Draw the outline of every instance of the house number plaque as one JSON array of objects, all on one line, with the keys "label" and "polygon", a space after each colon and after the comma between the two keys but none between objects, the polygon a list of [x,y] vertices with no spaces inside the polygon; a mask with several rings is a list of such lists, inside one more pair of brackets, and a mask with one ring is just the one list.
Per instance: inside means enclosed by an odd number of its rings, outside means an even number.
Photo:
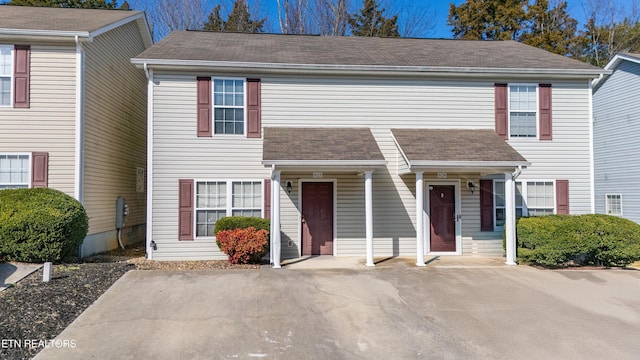
[{"label": "house number plaque", "polygon": [[319,171],[315,171],[314,173],[313,171],[313,178],[321,178],[323,177],[323,173]]},{"label": "house number plaque", "polygon": [[440,179],[446,179],[447,177],[447,173],[445,172],[441,172],[437,173],[437,178]]}]

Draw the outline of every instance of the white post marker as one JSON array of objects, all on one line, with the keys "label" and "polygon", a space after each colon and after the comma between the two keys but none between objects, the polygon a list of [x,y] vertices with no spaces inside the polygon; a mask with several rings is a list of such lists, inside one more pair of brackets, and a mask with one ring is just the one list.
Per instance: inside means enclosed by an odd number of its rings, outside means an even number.
[{"label": "white post marker", "polygon": [[48,282],[51,280],[52,268],[52,262],[45,262],[43,268],[43,282]]}]

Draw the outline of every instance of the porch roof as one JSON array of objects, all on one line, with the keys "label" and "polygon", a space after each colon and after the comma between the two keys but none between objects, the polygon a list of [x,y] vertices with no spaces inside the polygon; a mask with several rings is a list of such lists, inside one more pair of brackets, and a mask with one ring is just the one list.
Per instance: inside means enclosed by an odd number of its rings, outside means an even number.
[{"label": "porch roof", "polygon": [[502,171],[530,165],[524,157],[492,130],[484,129],[392,129],[393,138],[406,164],[409,171],[435,169],[453,171],[463,171],[467,170],[482,171]]},{"label": "porch roof", "polygon": [[357,168],[371,168],[385,166],[386,162],[369,128],[337,128],[265,127],[264,131],[263,152],[263,164],[269,166],[273,165],[278,166],[326,168],[338,167]]}]

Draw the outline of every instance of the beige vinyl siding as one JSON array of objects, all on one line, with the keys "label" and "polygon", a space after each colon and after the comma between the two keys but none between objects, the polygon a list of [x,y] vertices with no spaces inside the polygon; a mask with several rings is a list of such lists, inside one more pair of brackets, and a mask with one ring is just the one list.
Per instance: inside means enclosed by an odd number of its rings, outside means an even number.
[{"label": "beige vinyl siding", "polygon": [[75,45],[56,44],[58,45],[31,45],[30,108],[22,109],[7,107],[0,107],[0,153],[12,152],[49,152],[49,164],[48,185],[74,197],[75,129],[75,106],[76,86]]},{"label": "beige vinyl siding", "polygon": [[[374,256],[415,256],[415,178],[414,174],[398,175],[398,169],[407,167],[399,162],[400,156],[391,135],[390,128],[494,128],[494,81],[466,81],[313,77],[279,77],[251,75],[262,79],[262,127],[369,127],[389,165],[373,172]],[[154,191],[153,232],[158,248],[153,258],[171,259],[188,258],[221,258],[213,241],[177,241],[177,221],[178,179],[251,179],[268,177],[271,170],[261,165],[262,140],[239,137],[196,138],[196,107],[195,74],[169,75],[156,72],[154,101]],[[545,144],[539,141],[513,144],[533,165],[524,171],[520,178],[570,179],[571,212],[584,212],[589,201],[589,154],[572,152],[588,147],[588,87],[585,83],[554,83],[553,104],[554,140]],[[323,177],[337,179],[338,218],[336,247],[338,256],[364,256],[364,180],[355,173],[333,173],[326,171]],[[460,181],[462,211],[462,247],[465,255],[502,255],[502,233],[480,232],[479,191],[472,195],[465,185],[468,180],[479,184],[480,174],[448,174],[448,180]],[[293,188],[290,196],[281,190],[282,253],[284,258],[299,256],[298,178],[311,178],[311,173],[286,172],[282,172],[282,185],[291,180]],[[425,180],[436,179],[437,173],[425,173]],[[554,147],[559,147],[560,155],[555,156]]]},{"label": "beige vinyl siding", "polygon": [[128,227],[146,223],[146,200],[145,193],[136,191],[137,167],[146,168],[146,95],[147,81],[144,72],[130,63],[130,59],[145,49],[137,23],[129,23],[94,38],[92,43],[83,43],[85,58],[85,94],[84,203],[90,219],[90,233],[96,233],[115,230],[115,203],[118,196],[124,197],[129,206],[129,214],[125,220]]},{"label": "beige vinyl siding", "polygon": [[590,164],[589,103],[589,83],[585,81],[580,83],[553,83],[552,91],[553,141],[543,141],[531,139],[520,139],[510,140],[509,143],[529,161],[533,164],[523,172],[517,180],[547,180],[564,179],[569,180],[570,212],[574,214],[591,213],[591,177]]},{"label": "beige vinyl siding", "polygon": [[165,260],[194,259],[227,259],[226,255],[222,254],[212,238],[197,238],[192,241],[178,241],[178,179],[215,180],[262,180],[270,177],[270,170],[262,165],[262,139],[248,139],[243,136],[230,135],[198,138],[196,124],[196,74],[176,75],[166,75],[159,72],[154,72],[154,107],[153,200],[153,238],[158,248],[153,255],[154,259]]}]

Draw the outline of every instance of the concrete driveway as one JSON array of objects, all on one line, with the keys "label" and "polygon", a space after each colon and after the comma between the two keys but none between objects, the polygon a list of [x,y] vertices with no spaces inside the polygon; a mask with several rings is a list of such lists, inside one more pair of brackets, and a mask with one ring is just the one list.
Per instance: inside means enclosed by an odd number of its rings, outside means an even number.
[{"label": "concrete driveway", "polygon": [[45,348],[35,359],[247,359],[260,358],[283,359],[415,359],[636,359],[640,357],[640,271],[543,271],[526,267],[418,268],[398,263],[392,266],[339,270],[314,270],[272,269],[193,272],[130,271],[117,282],[58,337],[58,345],[67,340],[67,346]]}]

